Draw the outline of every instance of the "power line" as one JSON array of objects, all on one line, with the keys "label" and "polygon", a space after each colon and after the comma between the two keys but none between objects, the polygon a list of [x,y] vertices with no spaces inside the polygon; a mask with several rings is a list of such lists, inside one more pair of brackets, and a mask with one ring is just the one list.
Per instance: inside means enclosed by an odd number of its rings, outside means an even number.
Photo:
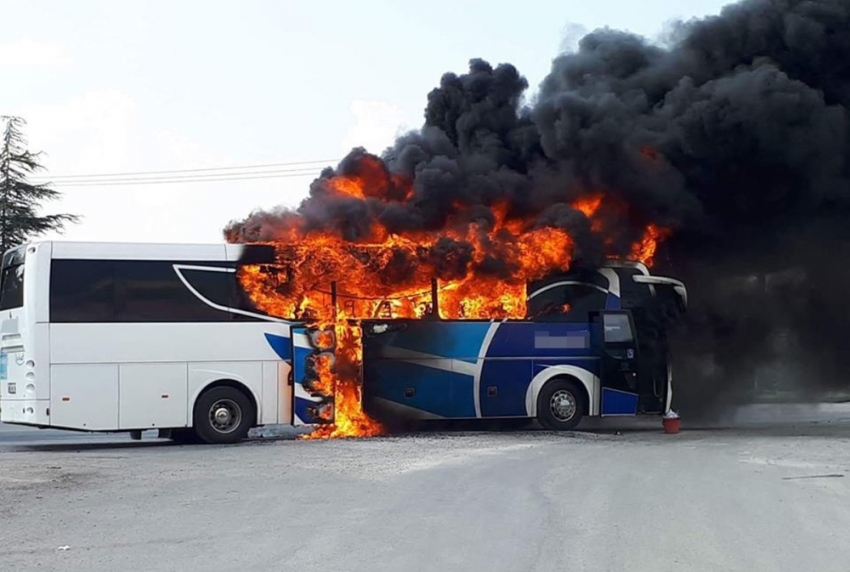
[{"label": "power line", "polygon": [[190,180],[198,178],[213,180],[248,177],[258,175],[277,176],[290,175],[294,176],[299,175],[318,175],[319,171],[317,167],[307,167],[307,168],[254,171],[220,173],[200,174],[168,175],[163,176],[118,178],[112,179],[103,178],[95,179],[79,179],[61,180],[55,183],[57,185],[66,186],[72,184],[107,183],[137,182],[142,183],[147,181],[154,182],[162,181],[171,182],[179,182],[182,180]]},{"label": "power line", "polygon": [[[42,175],[32,178],[37,178],[54,180],[61,179],[88,179],[104,177],[133,177],[153,175],[162,175],[188,173],[213,172],[222,171],[234,171],[250,169],[260,169],[282,167],[298,167],[295,170],[307,168],[317,168],[322,164],[326,165],[338,162],[338,159],[318,159],[320,160],[299,161],[279,163],[260,164],[228,167],[220,167],[174,170],[147,171],[108,173],[78,174],[49,176],[51,175]],[[241,173],[222,173],[223,175],[232,174],[243,174]]]},{"label": "power line", "polygon": [[317,173],[314,170],[309,172],[291,172],[280,174],[229,177],[225,176],[200,178],[172,179],[163,180],[145,179],[103,180],[99,180],[87,182],[83,181],[60,182],[51,186],[62,187],[87,187],[110,186],[145,185],[177,184],[182,183],[213,182],[236,181],[260,179],[288,178],[297,177],[316,177]]}]

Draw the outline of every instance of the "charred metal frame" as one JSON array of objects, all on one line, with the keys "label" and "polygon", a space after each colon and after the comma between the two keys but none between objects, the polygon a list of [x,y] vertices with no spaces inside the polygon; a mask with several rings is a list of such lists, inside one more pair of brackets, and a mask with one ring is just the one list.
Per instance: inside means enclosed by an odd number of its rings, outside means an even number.
[{"label": "charred metal frame", "polygon": [[[424,315],[422,319],[440,319],[439,308],[439,291],[438,280],[432,277],[430,287],[430,310]],[[336,316],[339,310],[338,301],[338,289],[336,280],[330,283],[330,290],[331,304],[334,315]]]}]

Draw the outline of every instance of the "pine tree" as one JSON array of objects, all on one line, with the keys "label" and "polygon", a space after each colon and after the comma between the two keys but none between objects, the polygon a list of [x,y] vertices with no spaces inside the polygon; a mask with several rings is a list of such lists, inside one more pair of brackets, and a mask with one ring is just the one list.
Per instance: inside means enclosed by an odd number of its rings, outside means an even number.
[{"label": "pine tree", "polygon": [[45,169],[39,162],[42,152],[32,153],[26,149],[26,140],[21,129],[27,124],[21,117],[0,117],[5,123],[2,145],[0,149],[0,253],[48,231],[62,231],[67,223],[76,223],[80,217],[67,214],[39,215],[42,202],[59,199],[61,193],[50,188],[48,184],[32,184],[27,182],[28,177]]}]

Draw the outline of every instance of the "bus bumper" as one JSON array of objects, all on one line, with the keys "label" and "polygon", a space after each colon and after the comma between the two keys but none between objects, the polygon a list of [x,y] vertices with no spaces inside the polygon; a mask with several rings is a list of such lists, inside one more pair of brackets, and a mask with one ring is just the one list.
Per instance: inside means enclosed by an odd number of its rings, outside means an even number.
[{"label": "bus bumper", "polygon": [[40,426],[46,426],[50,425],[49,407],[50,405],[50,400],[14,399],[4,398],[0,403],[0,422]]}]

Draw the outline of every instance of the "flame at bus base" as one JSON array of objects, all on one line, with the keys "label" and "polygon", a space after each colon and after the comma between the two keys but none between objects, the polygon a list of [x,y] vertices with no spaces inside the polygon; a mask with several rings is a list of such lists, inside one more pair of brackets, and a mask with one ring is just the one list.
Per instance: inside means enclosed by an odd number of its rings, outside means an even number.
[{"label": "flame at bus base", "polygon": [[[460,204],[451,205],[455,215],[449,216],[441,229],[393,233],[375,220],[357,239],[346,239],[339,231],[309,229],[297,211],[283,214],[274,239],[264,243],[274,245],[275,263],[242,266],[239,273],[240,282],[257,307],[270,315],[297,320],[335,331],[337,340],[332,367],[328,362],[315,367],[320,380],[311,387],[326,396],[332,393],[335,401],[334,423],[320,426],[306,438],[366,437],[382,434],[382,426],[363,412],[361,404],[361,378],[362,347],[359,320],[379,318],[422,318],[433,314],[431,280],[437,279],[437,313],[441,319],[501,319],[526,317],[526,283],[570,269],[576,243],[565,229],[541,225],[531,216],[522,217],[499,203],[491,205],[489,216],[475,218]],[[591,230],[605,246],[621,243],[617,224],[626,209],[624,202],[599,190],[579,197],[570,206],[589,220]],[[398,180],[392,187],[376,185],[370,176],[335,176],[326,179],[326,192],[344,199],[396,201],[411,201],[412,191],[383,196],[387,188],[399,189]],[[639,241],[632,243],[628,253],[606,253],[607,257],[630,258],[650,265],[658,244],[669,235],[667,230],[647,224]],[[379,159],[365,155],[366,163]],[[371,173],[368,163],[360,172]]]}]

